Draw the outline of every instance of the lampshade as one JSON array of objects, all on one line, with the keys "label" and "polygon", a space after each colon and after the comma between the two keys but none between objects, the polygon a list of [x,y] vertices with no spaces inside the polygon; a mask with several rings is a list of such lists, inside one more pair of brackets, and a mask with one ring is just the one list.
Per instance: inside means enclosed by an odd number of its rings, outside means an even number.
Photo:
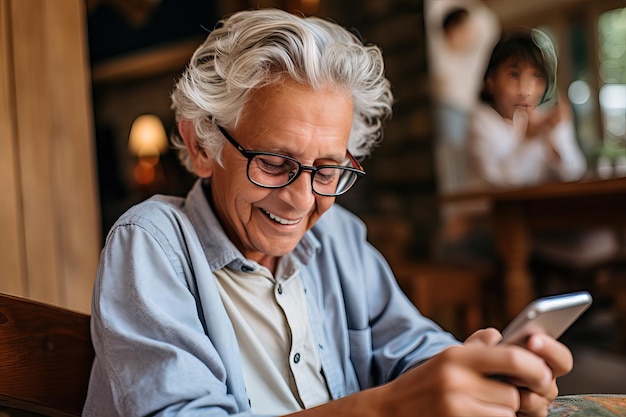
[{"label": "lampshade", "polygon": [[136,118],[132,125],[129,136],[129,151],[134,155],[142,157],[147,156],[156,156],[167,151],[168,145],[168,139],[163,125],[161,121],[156,115],[150,114],[145,114]]}]

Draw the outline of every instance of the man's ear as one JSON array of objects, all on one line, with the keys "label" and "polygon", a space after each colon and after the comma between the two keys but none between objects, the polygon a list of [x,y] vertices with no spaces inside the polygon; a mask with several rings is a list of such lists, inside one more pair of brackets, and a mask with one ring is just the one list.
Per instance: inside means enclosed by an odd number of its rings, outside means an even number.
[{"label": "man's ear", "polygon": [[187,120],[181,120],[178,124],[178,130],[180,135],[188,150],[193,167],[196,175],[201,178],[207,178],[212,175],[214,159],[208,155],[205,150],[199,147],[195,127],[191,121]]}]

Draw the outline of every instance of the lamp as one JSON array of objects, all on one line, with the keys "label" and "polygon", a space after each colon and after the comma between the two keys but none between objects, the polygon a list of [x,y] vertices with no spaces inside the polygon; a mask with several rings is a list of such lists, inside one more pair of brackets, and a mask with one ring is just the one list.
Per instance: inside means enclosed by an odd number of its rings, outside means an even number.
[{"label": "lamp", "polygon": [[155,178],[155,168],[159,161],[160,154],[166,152],[168,147],[168,139],[162,122],[156,115],[150,114],[144,114],[137,117],[134,121],[131,127],[128,146],[129,152],[138,158],[138,162],[134,170],[134,177],[137,183],[141,185],[146,185],[152,183]]},{"label": "lamp", "polygon": [[139,157],[146,156],[156,156],[167,151],[168,144],[167,137],[164,127],[161,121],[156,115],[150,114],[145,114],[137,117],[132,124],[129,137],[129,151],[134,155]]}]

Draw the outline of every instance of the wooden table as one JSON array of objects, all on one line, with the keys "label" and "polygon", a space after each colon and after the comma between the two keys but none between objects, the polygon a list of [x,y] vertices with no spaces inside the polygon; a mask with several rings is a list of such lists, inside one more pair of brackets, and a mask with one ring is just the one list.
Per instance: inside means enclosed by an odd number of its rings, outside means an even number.
[{"label": "wooden table", "polygon": [[468,202],[474,200],[487,200],[490,205],[496,245],[504,266],[504,284],[507,318],[511,319],[529,302],[534,298],[533,285],[528,265],[532,244],[532,230],[564,230],[585,227],[596,227],[600,226],[621,227],[626,226],[626,176],[617,178],[585,180],[578,182],[545,184],[536,186],[502,190],[459,193],[442,196],[442,203]]}]

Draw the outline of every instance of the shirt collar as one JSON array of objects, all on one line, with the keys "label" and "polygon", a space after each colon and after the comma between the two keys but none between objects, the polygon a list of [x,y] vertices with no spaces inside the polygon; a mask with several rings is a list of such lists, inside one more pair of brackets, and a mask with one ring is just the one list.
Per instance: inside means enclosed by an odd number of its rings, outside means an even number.
[{"label": "shirt collar", "polygon": [[[217,270],[227,266],[245,272],[257,272],[261,266],[257,263],[245,258],[227,236],[213,210],[205,193],[210,193],[210,183],[208,179],[198,179],[186,197],[183,209],[190,220],[198,236],[209,264],[212,270]],[[290,262],[295,266],[308,264],[315,254],[321,247],[319,240],[308,230],[294,250],[285,256],[291,257]]]}]

